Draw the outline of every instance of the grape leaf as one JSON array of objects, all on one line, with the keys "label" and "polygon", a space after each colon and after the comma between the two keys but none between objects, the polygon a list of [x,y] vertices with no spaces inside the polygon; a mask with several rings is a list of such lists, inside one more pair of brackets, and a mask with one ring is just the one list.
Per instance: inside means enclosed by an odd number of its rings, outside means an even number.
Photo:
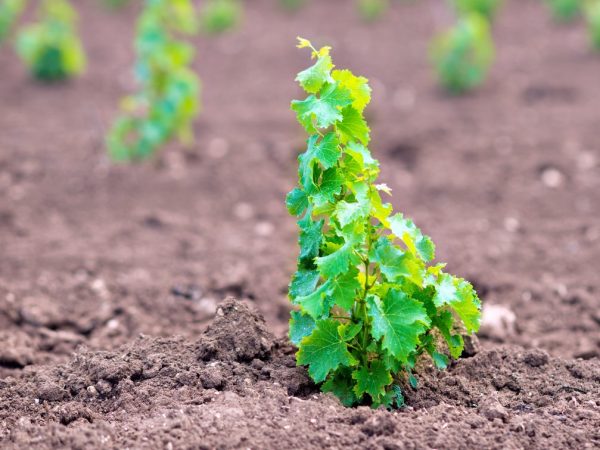
[{"label": "grape leaf", "polygon": [[412,220],[404,218],[402,214],[396,214],[389,219],[391,229],[395,236],[396,236],[404,242],[410,251],[423,259],[423,261],[428,262],[434,259],[435,255],[435,246],[429,237],[422,234],[421,230],[415,226]]},{"label": "grape leaf", "polygon": [[287,194],[286,199],[286,206],[290,214],[296,216],[302,215],[308,206],[308,198],[303,190],[299,188],[295,188]]},{"label": "grape leaf", "polygon": [[315,131],[313,120],[315,120],[317,128],[326,128],[343,119],[341,108],[349,105],[352,101],[348,90],[339,88],[337,84],[330,84],[323,89],[320,96],[311,95],[304,100],[294,100],[291,107],[297,114],[299,122],[304,125],[307,131],[311,133]]},{"label": "grape leaf", "polygon": [[345,144],[352,141],[358,141],[365,145],[367,145],[370,139],[370,129],[365,120],[359,112],[350,105],[342,110],[341,115],[341,122],[337,124],[337,129],[340,136],[340,141]]},{"label": "grape leaf", "polygon": [[331,56],[327,54],[318,58],[315,64],[307,69],[298,73],[296,79],[305,91],[313,94],[318,92],[325,83],[333,83],[334,81],[331,74],[333,67]]},{"label": "grape leaf", "polygon": [[402,277],[406,277],[418,285],[421,285],[423,281],[423,272],[422,267],[418,260],[411,254],[394,247],[386,237],[381,237],[376,242],[371,256],[372,260],[378,263],[382,274],[391,282],[399,281]]},{"label": "grape leaf", "polygon": [[341,87],[349,90],[353,101],[352,105],[358,112],[362,113],[364,109],[371,100],[371,89],[368,84],[368,80],[364,77],[354,75],[348,70],[334,70],[332,74],[333,79],[338,82]]},{"label": "grape leaf", "polygon": [[294,275],[290,284],[289,291],[290,298],[294,301],[297,297],[303,297],[311,294],[315,290],[320,278],[320,273],[316,270],[299,269]]},{"label": "grape leaf", "polygon": [[302,345],[297,354],[297,363],[304,365],[308,365],[309,374],[315,382],[319,383],[325,380],[327,376],[330,372],[335,370],[340,366],[354,366],[357,362],[347,348],[347,344],[340,338],[338,331],[338,322],[331,319],[317,321],[317,326],[311,335],[302,339]]},{"label": "grape leaf", "polygon": [[357,278],[359,272],[356,268],[352,268],[345,273],[331,279],[331,284],[332,288],[330,292],[334,304],[347,311],[350,311],[356,299],[356,293],[361,287],[361,285]]},{"label": "grape leaf", "polygon": [[381,397],[385,395],[385,388],[393,381],[389,371],[381,361],[372,361],[369,365],[369,367],[361,366],[360,369],[356,370],[352,373],[352,378],[357,381],[354,390],[355,394],[360,398],[365,393],[370,395],[372,399],[376,401]]},{"label": "grape leaf", "polygon": [[291,317],[289,323],[289,334],[290,340],[293,344],[298,345],[304,337],[309,336],[313,331],[316,325],[315,321],[311,316],[298,311],[291,311]]},{"label": "grape leaf", "polygon": [[372,319],[372,332],[375,339],[382,339],[382,348],[389,350],[391,354],[402,362],[406,362],[410,353],[414,351],[419,342],[419,336],[426,331],[431,322],[421,303],[408,297],[405,293],[398,290],[393,289],[382,299],[373,295],[368,298],[368,306],[369,314]]}]

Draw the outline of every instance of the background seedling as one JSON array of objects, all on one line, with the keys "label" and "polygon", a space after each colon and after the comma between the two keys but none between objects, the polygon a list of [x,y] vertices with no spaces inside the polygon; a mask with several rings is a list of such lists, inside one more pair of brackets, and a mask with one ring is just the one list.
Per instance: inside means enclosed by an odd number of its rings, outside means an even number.
[{"label": "background seedling", "polygon": [[588,33],[590,40],[591,45],[595,50],[600,51],[600,0],[593,0],[586,3],[584,11],[588,29]]},{"label": "background seedling", "polygon": [[291,11],[295,11],[301,8],[306,5],[307,1],[308,0],[279,0],[279,4],[285,9]]},{"label": "background seedling", "polygon": [[357,0],[357,8],[360,15],[365,21],[373,21],[379,19],[386,12],[389,7],[389,0]]},{"label": "background seedling", "polygon": [[494,18],[498,10],[502,4],[502,0],[454,0],[455,7],[460,14],[466,14],[475,13],[479,14],[491,22]]},{"label": "background seedling", "polygon": [[15,24],[18,20],[25,6],[25,0],[0,0],[0,43],[6,39],[12,30]]},{"label": "background seedling", "polygon": [[569,21],[575,19],[581,10],[581,0],[544,0],[548,5],[555,20],[560,21]]},{"label": "background seedling", "polygon": [[192,60],[194,52],[190,45],[175,38],[174,33],[193,34],[198,30],[194,7],[190,0],[147,0],[137,25],[136,50],[137,54],[136,73],[141,89],[137,94],[126,98],[123,102],[124,115],[117,120],[107,137],[107,142],[110,154],[115,161],[133,161],[148,158],[162,145],[175,135],[184,143],[193,142],[192,121],[199,109],[200,80],[188,67]]},{"label": "background seedling", "polygon": [[438,36],[434,39],[431,49],[431,58],[440,83],[449,91],[453,93],[461,93],[480,85],[485,79],[494,56],[494,47],[488,23],[480,14],[470,14],[460,18],[454,27]]},{"label": "background seedling", "polygon": [[290,339],[298,346],[297,363],[308,366],[309,375],[326,391],[335,393],[346,406],[364,402],[372,405],[401,406],[403,399],[399,384],[403,378],[416,385],[412,371],[421,356],[428,354],[438,368],[445,368],[450,357],[459,358],[463,349],[463,337],[456,330],[459,318],[467,332],[477,331],[480,318],[480,302],[472,286],[466,281],[443,272],[444,264],[431,265],[435,251],[434,243],[418,229],[412,221],[401,214],[393,214],[391,205],[382,201],[381,194],[390,195],[392,191],[384,184],[378,184],[379,165],[368,149],[370,130],[362,114],[370,100],[371,91],[366,78],[354,75],[348,70],[334,70],[329,47],[315,49],[308,40],[299,38],[299,47],[311,49],[314,65],[299,73],[296,79],[309,97],[291,102],[298,120],[309,135],[306,151],[299,156],[298,186],[288,194],[286,202],[289,212],[298,217],[300,250],[296,272],[289,287],[289,298],[300,310],[293,312],[290,322]]},{"label": "background seedling", "polygon": [[76,33],[77,14],[66,0],[44,0],[41,4],[38,14],[39,18],[39,23],[27,27],[19,33],[17,43],[17,51],[35,77],[39,79],[49,81],[67,78],[81,73],[85,66],[85,55],[80,41]]},{"label": "background seedling", "polygon": [[203,32],[210,34],[218,34],[232,29],[240,23],[243,12],[242,5],[239,0],[207,0],[201,10],[200,17],[201,28]]}]

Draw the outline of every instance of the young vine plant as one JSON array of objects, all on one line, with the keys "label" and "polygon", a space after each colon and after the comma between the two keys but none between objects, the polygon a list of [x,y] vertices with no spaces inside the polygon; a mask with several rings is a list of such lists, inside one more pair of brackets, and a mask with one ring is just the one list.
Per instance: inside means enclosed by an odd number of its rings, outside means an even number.
[{"label": "young vine plant", "polygon": [[76,31],[77,14],[67,0],[45,0],[41,3],[39,13],[40,21],[23,29],[19,34],[17,40],[17,51],[36,78],[46,81],[61,80],[81,73],[85,67],[85,54],[81,43]]},{"label": "young vine plant", "polygon": [[476,13],[471,13],[460,17],[454,27],[435,37],[431,47],[431,59],[439,80],[443,87],[450,92],[456,94],[464,93],[482,84],[486,77],[494,57],[494,45],[491,34],[489,24],[484,17]]},{"label": "young vine plant", "polygon": [[315,63],[295,78],[308,95],[304,100],[293,100],[291,107],[309,136],[306,151],[299,156],[298,186],[287,195],[286,204],[290,214],[298,218],[300,250],[295,273],[289,287],[289,298],[300,309],[291,313],[290,340],[298,346],[297,364],[308,366],[308,373],[316,383],[322,383],[322,390],[334,393],[346,405],[362,404],[398,406],[403,402],[401,382],[406,379],[415,388],[413,369],[423,355],[429,355],[437,367],[446,368],[450,357],[459,358],[464,344],[458,319],[468,334],[478,330],[481,304],[471,284],[464,280],[443,272],[444,264],[431,265],[436,251],[433,242],[419,230],[411,220],[393,212],[390,204],[383,201],[381,194],[391,195],[387,185],[378,183],[379,164],[369,152],[370,130],[362,113],[372,97],[368,80],[349,71],[334,69],[329,46],[317,50],[307,39],[299,38],[299,48],[310,48]]},{"label": "young vine plant", "polygon": [[577,17],[581,11],[582,4],[582,0],[545,0],[545,1],[550,9],[553,17],[556,21],[563,22],[571,21]]},{"label": "young vine plant", "polygon": [[118,118],[107,136],[107,144],[111,157],[117,161],[136,161],[148,158],[162,145],[176,135],[185,145],[193,142],[192,122],[199,110],[200,80],[189,67],[194,53],[192,46],[175,38],[175,33],[194,34],[197,30],[194,6],[190,0],[146,0],[145,6],[137,24],[136,50],[137,54],[136,75],[141,88],[137,94],[127,97],[122,104],[125,114]]},{"label": "young vine plant", "polygon": [[10,34],[14,26],[18,20],[25,6],[25,0],[0,0],[0,43],[2,43]]},{"label": "young vine plant", "polygon": [[597,51],[600,51],[600,0],[591,0],[587,3],[586,3],[584,11],[587,24],[588,32],[589,37],[592,48]]},{"label": "young vine plant", "polygon": [[464,14],[477,13],[489,21],[492,22],[495,17],[497,12],[502,4],[502,0],[454,0],[455,7],[460,14]]}]

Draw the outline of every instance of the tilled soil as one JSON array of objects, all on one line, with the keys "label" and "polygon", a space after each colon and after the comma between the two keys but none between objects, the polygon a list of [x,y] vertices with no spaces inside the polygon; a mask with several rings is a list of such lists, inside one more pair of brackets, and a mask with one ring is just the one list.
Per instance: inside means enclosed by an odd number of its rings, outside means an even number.
[{"label": "tilled soil", "polygon": [[218,308],[216,319],[195,342],[180,337],[156,338],[143,336],[116,351],[79,351],[68,364],[29,370],[18,381],[8,377],[0,385],[0,417],[4,432],[0,437],[3,448],[267,448],[368,448],[379,449],[440,448],[565,448],[582,449],[600,446],[600,361],[568,361],[551,357],[543,350],[526,350],[516,347],[499,347],[456,362],[447,372],[439,372],[428,366],[421,369],[421,386],[416,392],[405,386],[409,407],[391,412],[364,407],[344,408],[334,396],[319,394],[302,368],[295,367],[294,350],[284,340],[276,340],[267,328],[263,319],[243,304],[230,298]]},{"label": "tilled soil", "polygon": [[[104,446],[118,448],[162,445],[254,448],[371,446],[375,448],[550,448],[598,446],[598,425],[598,359],[600,355],[600,279],[596,270],[600,249],[600,144],[598,115],[600,59],[589,52],[582,24],[556,25],[539,0],[508,0],[494,27],[498,58],[486,86],[463,98],[450,98],[435,87],[427,60],[427,45],[435,30],[452,20],[443,1],[395,2],[386,18],[372,25],[362,24],[346,0],[315,1],[293,16],[278,10],[271,0],[247,1],[245,25],[235,34],[194,41],[198,51],[196,68],[204,83],[204,111],[196,125],[197,143],[188,150],[172,145],[147,165],[114,167],[106,158],[103,140],[121,96],[131,91],[132,37],[137,5],[108,14],[95,2],[74,1],[81,14],[82,34],[90,64],[84,77],[65,84],[43,85],[31,81],[8,47],[0,49],[0,358],[1,436],[13,446]],[[284,343],[289,307],[285,290],[296,259],[296,227],[282,201],[296,181],[296,158],[305,138],[287,107],[300,94],[292,78],[307,65],[307,55],[293,48],[296,34],[333,46],[335,63],[370,78],[375,97],[368,111],[373,136],[372,151],[382,164],[382,181],[394,189],[394,208],[413,218],[437,244],[439,261],[449,261],[449,271],[473,280],[486,306],[486,325],[480,334],[483,351],[438,375],[423,368],[421,389],[407,392],[409,407],[398,412],[341,409],[334,399],[318,394],[301,370],[293,368],[293,350]],[[271,334],[258,357],[232,361],[225,343],[205,362],[198,346],[222,299],[231,295],[254,305],[264,316]],[[157,360],[175,369],[145,380],[136,370]],[[134,361],[116,376],[94,372],[124,355]],[[222,382],[203,384],[213,362]],[[39,390],[48,385],[48,399]]]}]

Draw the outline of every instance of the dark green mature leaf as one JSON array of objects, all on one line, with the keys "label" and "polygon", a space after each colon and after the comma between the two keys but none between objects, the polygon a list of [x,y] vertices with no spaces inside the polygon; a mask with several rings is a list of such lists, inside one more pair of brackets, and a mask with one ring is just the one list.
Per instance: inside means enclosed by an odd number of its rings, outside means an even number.
[{"label": "dark green mature leaf", "polygon": [[291,311],[291,317],[289,323],[289,334],[290,340],[294,345],[299,345],[303,338],[310,335],[313,331],[316,326],[316,324],[314,320],[311,316],[298,311]]},{"label": "dark green mature leaf", "polygon": [[333,278],[348,270],[351,264],[356,264],[359,259],[355,252],[355,247],[363,241],[364,237],[359,234],[359,230],[350,226],[342,231],[342,236],[344,240],[344,244],[338,249],[332,253],[326,256],[316,258],[316,264],[321,274],[327,278]]},{"label": "dark green mature leaf", "polygon": [[299,221],[300,231],[299,243],[300,249],[299,260],[303,261],[304,260],[313,261],[318,255],[323,236],[322,231],[324,220],[312,221],[308,216],[307,220],[303,219]]},{"label": "dark green mature leaf", "polygon": [[312,202],[315,207],[315,209],[325,204],[334,202],[336,195],[339,195],[342,189],[342,185],[344,180],[340,171],[335,168],[331,168],[324,171],[319,185],[314,187],[309,194]]},{"label": "dark green mature leaf", "polygon": [[353,390],[354,386],[354,382],[351,376],[352,372],[351,369],[342,367],[335,372],[334,374],[329,376],[327,380],[322,386],[323,392],[331,392],[339,399],[344,406],[350,407],[357,403],[358,400]]},{"label": "dark green mature leaf", "polygon": [[295,188],[287,194],[286,201],[286,206],[290,214],[296,216],[302,215],[308,206],[308,197],[302,189],[298,188]]},{"label": "dark green mature leaf", "polygon": [[382,347],[387,350],[402,362],[406,362],[410,353],[415,350],[419,342],[419,336],[426,331],[431,322],[424,308],[421,303],[408,297],[405,293],[397,290],[390,290],[383,299],[373,296],[368,297],[369,314],[372,319],[372,331],[375,339],[382,339]]},{"label": "dark green mature leaf", "polygon": [[340,337],[338,331],[338,322],[331,319],[317,321],[317,326],[311,335],[303,339],[301,347],[297,354],[297,360],[298,364],[309,365],[309,373],[313,380],[318,383],[324,381],[329,373],[335,370],[340,366],[354,366],[357,362],[348,350],[347,345]]},{"label": "dark green mature leaf", "polygon": [[370,395],[372,399],[376,401],[380,398],[385,395],[385,388],[393,381],[389,371],[381,361],[372,361],[368,367],[362,366],[357,370],[352,373],[352,378],[357,381],[354,390],[355,393],[359,398],[366,393]]},{"label": "dark green mature leaf", "polygon": [[325,300],[331,289],[331,280],[327,280],[313,292],[305,296],[295,298],[294,303],[299,305],[302,309],[316,320],[320,319],[327,311],[326,307],[330,304]]},{"label": "dark green mature leaf", "polygon": [[289,295],[293,302],[297,297],[303,297],[311,294],[315,290],[320,278],[318,270],[299,269],[294,275],[289,289]]},{"label": "dark green mature leaf", "polygon": [[335,133],[329,133],[322,138],[316,134],[310,137],[307,143],[308,145],[306,152],[299,156],[300,165],[299,176],[301,185],[310,190],[314,184],[314,164],[319,163],[326,169],[333,167],[342,154],[338,148],[339,144]]}]

